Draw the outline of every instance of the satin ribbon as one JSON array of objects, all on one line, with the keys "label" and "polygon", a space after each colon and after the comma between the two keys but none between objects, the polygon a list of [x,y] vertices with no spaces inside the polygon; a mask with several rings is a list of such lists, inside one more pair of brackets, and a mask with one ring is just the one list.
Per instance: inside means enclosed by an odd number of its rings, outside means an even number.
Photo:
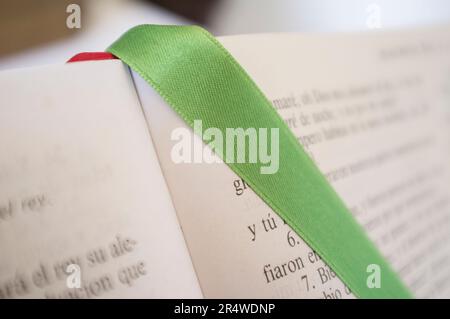
[{"label": "satin ribbon", "polygon": [[[225,137],[225,128],[267,128],[279,128],[279,171],[274,174],[260,174],[261,163],[227,163],[232,170],[245,180],[254,191],[325,261],[356,296],[363,298],[407,298],[411,295],[357,222],[339,197],[306,153],[268,100],[243,69],[218,41],[205,30],[194,26],[170,26],[144,25],[132,28],[106,50],[118,57],[151,85],[192,128],[195,120],[202,120],[203,128],[219,128]],[[367,285],[368,267],[374,264],[381,270],[381,284],[379,288],[371,288]]]}]

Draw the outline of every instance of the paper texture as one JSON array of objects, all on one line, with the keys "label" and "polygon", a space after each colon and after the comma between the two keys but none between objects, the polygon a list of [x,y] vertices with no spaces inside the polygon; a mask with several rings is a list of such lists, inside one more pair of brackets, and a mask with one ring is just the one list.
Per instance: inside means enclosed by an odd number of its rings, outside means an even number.
[{"label": "paper texture", "polygon": [[[0,298],[108,298],[112,297],[175,298],[202,297],[183,237],[165,184],[129,71],[120,61],[87,62],[0,73],[0,153]],[[81,288],[76,289],[78,270],[81,278]]]},{"label": "paper texture", "polygon": [[[218,38],[250,75],[270,100],[373,241],[416,297],[450,297],[450,246],[449,167],[450,133],[449,110],[450,72],[448,28],[423,29],[388,33],[365,33],[350,35],[306,35],[284,34],[239,36]],[[176,142],[171,139],[172,130],[186,126],[173,110],[138,76],[133,74],[158,154],[205,297],[253,297],[348,298],[354,297],[337,277],[301,239],[224,164],[175,164],[171,156],[171,151]]]}]

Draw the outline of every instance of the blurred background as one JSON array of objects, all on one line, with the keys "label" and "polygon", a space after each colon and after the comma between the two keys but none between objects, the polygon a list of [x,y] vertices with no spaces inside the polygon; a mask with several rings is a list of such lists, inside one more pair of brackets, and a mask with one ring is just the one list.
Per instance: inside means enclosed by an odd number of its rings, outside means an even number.
[{"label": "blurred background", "polygon": [[138,24],[194,24],[201,25],[217,36],[250,33],[279,32],[329,32],[358,31],[372,29],[381,29],[404,28],[437,24],[450,24],[450,1],[444,0],[274,0],[76,0],[0,0],[0,70],[64,62],[77,52],[88,51],[102,51],[126,30]]}]

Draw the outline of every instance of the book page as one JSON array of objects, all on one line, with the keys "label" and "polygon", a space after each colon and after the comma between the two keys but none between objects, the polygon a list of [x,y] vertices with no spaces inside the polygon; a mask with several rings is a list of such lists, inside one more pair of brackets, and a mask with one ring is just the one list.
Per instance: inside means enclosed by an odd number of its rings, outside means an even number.
[{"label": "book page", "polygon": [[128,68],[117,61],[85,62],[0,73],[0,298],[87,298],[138,297],[185,298],[202,296],[196,277],[156,155]]},{"label": "book page", "polygon": [[[376,245],[414,295],[418,297],[450,297],[450,128],[450,29],[445,27],[418,30],[336,35],[320,35],[274,34],[225,37],[219,39],[255,81],[270,101]],[[139,76],[133,74],[157,150],[205,297],[244,297],[351,298],[355,297],[329,267],[225,164],[178,163],[170,156],[178,141],[173,130],[187,126],[153,90]]]}]

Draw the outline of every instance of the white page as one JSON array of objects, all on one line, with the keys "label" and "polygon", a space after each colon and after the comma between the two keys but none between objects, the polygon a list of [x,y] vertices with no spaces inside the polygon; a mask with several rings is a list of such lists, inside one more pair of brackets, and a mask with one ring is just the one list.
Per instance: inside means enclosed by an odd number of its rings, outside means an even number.
[{"label": "white page", "polygon": [[[85,62],[0,73],[0,297],[14,298],[43,297],[57,298],[62,297],[84,298],[135,297],[200,297],[201,293],[192,265],[151,140],[128,68],[117,61]],[[78,264],[81,269],[81,288],[75,289],[77,282],[72,275],[72,286],[67,287],[67,264]]]},{"label": "white page", "polygon": [[[360,223],[415,296],[422,297],[450,297],[450,227],[449,186],[450,152],[449,92],[450,88],[449,27],[388,33],[364,33],[352,35],[312,35],[278,34],[224,37],[219,39],[250,75],[274,105]],[[303,241],[295,236],[267,205],[248,188],[242,191],[242,181],[224,164],[175,164],[170,154],[177,141],[171,141],[172,130],[187,126],[153,90],[138,76],[134,74],[140,98],[149,122],[152,135],[205,297],[258,297],[345,298],[353,296],[327,266],[323,264]],[[275,279],[263,271],[268,270],[282,273]],[[273,217],[277,226],[272,230],[266,222]],[[297,262],[295,269],[284,271],[291,262]]]}]

